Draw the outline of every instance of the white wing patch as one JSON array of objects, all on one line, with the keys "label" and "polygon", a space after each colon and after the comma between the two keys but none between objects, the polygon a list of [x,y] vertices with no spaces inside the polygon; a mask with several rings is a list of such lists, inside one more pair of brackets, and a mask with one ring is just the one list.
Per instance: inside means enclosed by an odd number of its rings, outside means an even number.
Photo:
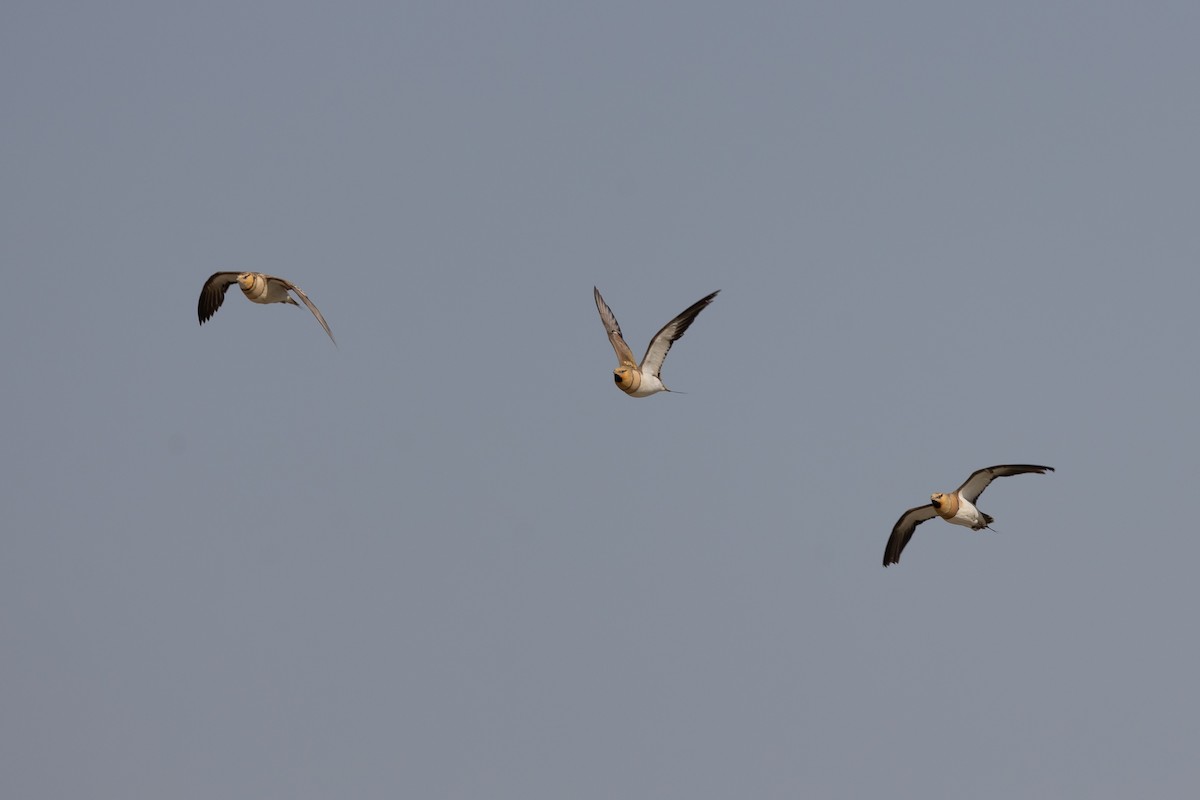
[{"label": "white wing patch", "polygon": [[719,290],[708,295],[695,303],[666,324],[652,339],[640,365],[644,373],[659,377],[663,362],[673,343],[682,337],[700,312],[711,303],[719,292]]}]

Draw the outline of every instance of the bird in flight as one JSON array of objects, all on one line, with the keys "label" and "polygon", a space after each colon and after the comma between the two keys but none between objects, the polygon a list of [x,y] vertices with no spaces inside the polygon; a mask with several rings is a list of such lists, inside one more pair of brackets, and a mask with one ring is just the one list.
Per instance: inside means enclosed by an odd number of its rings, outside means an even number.
[{"label": "bird in flight", "polygon": [[689,307],[664,326],[652,339],[640,364],[634,361],[633,353],[623,338],[618,322],[598,290],[594,286],[594,299],[603,324],[619,363],[614,372],[614,380],[618,388],[632,397],[645,397],[659,392],[670,391],[661,380],[660,373],[663,362],[673,343],[683,335],[699,313],[713,301],[719,290],[706,296]]},{"label": "bird in flight", "polygon": [[954,493],[932,493],[931,503],[910,509],[904,513],[896,523],[888,540],[883,559],[883,567],[899,562],[901,553],[919,524],[938,516],[950,523],[980,530],[987,528],[993,521],[992,517],[978,510],[974,504],[994,478],[1030,473],[1042,474],[1055,471],[1052,467],[1033,465],[998,465],[976,470]]},{"label": "bird in flight", "polygon": [[336,342],[326,321],[318,309],[298,286],[282,278],[255,272],[217,272],[208,278],[202,288],[198,303],[198,314],[200,325],[211,318],[221,306],[229,286],[236,283],[250,301],[260,304],[281,303],[300,305],[288,293],[293,291],[312,313],[336,347]]}]

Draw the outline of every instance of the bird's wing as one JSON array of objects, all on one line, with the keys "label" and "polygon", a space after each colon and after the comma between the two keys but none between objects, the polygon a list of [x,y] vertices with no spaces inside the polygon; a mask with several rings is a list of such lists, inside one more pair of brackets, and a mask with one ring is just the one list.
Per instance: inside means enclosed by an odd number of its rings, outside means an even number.
[{"label": "bird's wing", "polygon": [[624,340],[617,320],[597,289],[594,286],[594,299],[605,329],[620,364],[637,368],[637,364],[634,360],[632,352]]},{"label": "bird's wing", "polygon": [[989,485],[994,478],[1030,473],[1044,474],[1048,471],[1053,472],[1054,468],[1045,466],[1017,464],[1019,465],[1000,465],[988,467],[976,471],[957,489],[961,496],[973,504]]},{"label": "bird's wing", "polygon": [[674,318],[657,333],[651,341],[641,363],[641,371],[659,377],[662,364],[673,343],[683,335],[700,312],[711,303],[719,292],[719,290],[701,299]]},{"label": "bird's wing", "polygon": [[319,310],[303,290],[291,282],[281,278],[274,277],[270,277],[269,280],[277,281],[287,289],[295,293],[312,313],[323,328],[336,347],[336,342],[328,324]]},{"label": "bird's wing", "polygon": [[907,510],[899,519],[894,526],[886,546],[882,564],[885,567],[899,562],[901,553],[911,538],[918,525],[937,516],[935,507],[931,503]]},{"label": "bird's wing", "polygon": [[240,273],[236,272],[217,272],[210,276],[203,285],[198,302],[198,314],[200,325],[212,317],[221,306],[227,289],[232,284],[236,282]]}]

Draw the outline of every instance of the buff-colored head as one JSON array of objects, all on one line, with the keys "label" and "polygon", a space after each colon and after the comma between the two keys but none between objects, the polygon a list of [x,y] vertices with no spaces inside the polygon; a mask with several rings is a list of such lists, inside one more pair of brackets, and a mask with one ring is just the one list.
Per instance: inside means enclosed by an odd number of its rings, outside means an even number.
[{"label": "buff-colored head", "polygon": [[931,502],[939,516],[948,519],[953,517],[957,514],[959,506],[957,493],[933,493],[931,496]]},{"label": "buff-colored head", "polygon": [[240,288],[244,291],[249,291],[254,286],[255,280],[255,276],[251,273],[241,273],[238,277],[237,281]]},{"label": "buff-colored head", "polygon": [[630,395],[639,389],[641,382],[641,375],[640,370],[629,366],[622,366],[614,369],[614,380],[618,388]]}]

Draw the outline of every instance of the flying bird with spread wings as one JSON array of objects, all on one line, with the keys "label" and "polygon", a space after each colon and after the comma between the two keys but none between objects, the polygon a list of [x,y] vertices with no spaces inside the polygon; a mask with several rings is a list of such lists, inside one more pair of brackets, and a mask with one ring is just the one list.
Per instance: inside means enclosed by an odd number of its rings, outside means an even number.
[{"label": "flying bird with spread wings", "polygon": [[198,313],[200,325],[211,318],[221,306],[229,286],[236,283],[250,301],[260,304],[283,303],[295,306],[299,304],[288,293],[293,291],[311,312],[336,346],[336,342],[324,317],[302,289],[291,282],[281,278],[256,272],[217,272],[208,278],[202,288],[198,303]]},{"label": "flying bird with spread wings", "polygon": [[899,562],[901,553],[919,524],[939,516],[950,523],[980,530],[987,528],[993,521],[992,517],[978,510],[974,504],[994,478],[1030,473],[1042,474],[1055,471],[1052,467],[1033,465],[998,465],[977,470],[953,493],[932,493],[931,503],[910,509],[904,513],[896,523],[888,540],[883,559],[883,567]]},{"label": "flying bird with spread wings", "polygon": [[603,324],[619,363],[614,372],[614,380],[618,388],[631,397],[644,397],[670,390],[662,382],[660,373],[663,362],[673,343],[683,336],[698,314],[714,300],[719,290],[708,295],[695,303],[666,324],[652,339],[640,364],[635,361],[631,350],[624,340],[618,322],[598,290],[594,286],[594,299]]}]

